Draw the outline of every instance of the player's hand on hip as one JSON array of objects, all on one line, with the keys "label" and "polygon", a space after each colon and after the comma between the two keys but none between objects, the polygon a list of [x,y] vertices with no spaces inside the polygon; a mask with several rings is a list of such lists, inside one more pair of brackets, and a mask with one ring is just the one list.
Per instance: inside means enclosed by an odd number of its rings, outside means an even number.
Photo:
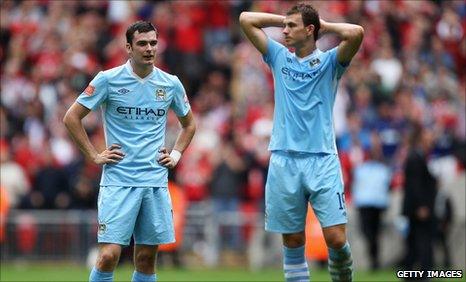
[{"label": "player's hand on hip", "polygon": [[94,158],[94,162],[99,165],[106,164],[115,164],[119,162],[124,158],[125,154],[120,150],[121,146],[117,144],[113,144],[107,148],[102,152],[99,154]]},{"label": "player's hand on hip", "polygon": [[166,148],[163,147],[159,149],[159,153],[158,163],[161,165],[170,169],[174,168],[176,165],[178,160],[175,160],[168,152]]}]

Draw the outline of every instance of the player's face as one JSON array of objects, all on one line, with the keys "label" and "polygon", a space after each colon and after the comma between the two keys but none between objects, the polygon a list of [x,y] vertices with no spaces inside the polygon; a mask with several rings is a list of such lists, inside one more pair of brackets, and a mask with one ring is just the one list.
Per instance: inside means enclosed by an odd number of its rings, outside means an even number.
[{"label": "player's face", "polygon": [[155,31],[146,32],[140,33],[136,31],[133,38],[132,44],[127,43],[126,47],[129,55],[136,64],[143,65],[148,65],[153,66],[155,60],[157,48],[157,35]]},{"label": "player's face", "polygon": [[292,47],[296,47],[300,45],[307,40],[308,40],[314,29],[313,24],[306,27],[304,25],[301,14],[298,13],[296,14],[287,15],[284,21],[284,26],[283,33],[285,37],[285,45]]}]

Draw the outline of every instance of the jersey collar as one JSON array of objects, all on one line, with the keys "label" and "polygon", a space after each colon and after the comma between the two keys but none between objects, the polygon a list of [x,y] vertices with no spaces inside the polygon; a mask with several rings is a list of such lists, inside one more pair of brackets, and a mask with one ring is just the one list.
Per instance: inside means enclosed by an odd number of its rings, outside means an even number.
[{"label": "jersey collar", "polygon": [[291,53],[294,55],[298,62],[302,63],[303,62],[321,53],[321,52],[317,47],[312,53],[302,58],[299,57],[295,54],[297,53]]},{"label": "jersey collar", "polygon": [[154,67],[151,73],[149,73],[146,77],[142,78],[139,76],[134,72],[130,62],[130,59],[128,59],[125,65],[125,66],[131,75],[140,82],[143,83],[150,79],[152,76],[154,72]]}]

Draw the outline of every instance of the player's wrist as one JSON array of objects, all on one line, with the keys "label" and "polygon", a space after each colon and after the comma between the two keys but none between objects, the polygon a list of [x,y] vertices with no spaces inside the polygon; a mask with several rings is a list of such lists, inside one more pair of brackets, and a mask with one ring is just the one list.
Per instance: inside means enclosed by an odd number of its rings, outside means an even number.
[{"label": "player's wrist", "polygon": [[170,156],[173,160],[176,166],[179,161],[182,155],[182,153],[180,151],[173,149],[170,154]]},{"label": "player's wrist", "polygon": [[88,154],[88,159],[95,163],[95,164],[99,164],[99,162],[100,154],[97,152],[92,152]]}]

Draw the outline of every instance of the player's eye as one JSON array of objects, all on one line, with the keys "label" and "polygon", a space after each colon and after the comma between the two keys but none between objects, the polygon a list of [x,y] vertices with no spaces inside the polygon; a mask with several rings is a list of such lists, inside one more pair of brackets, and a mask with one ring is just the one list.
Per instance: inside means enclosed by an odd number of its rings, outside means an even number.
[{"label": "player's eye", "polygon": [[150,44],[152,46],[156,46],[158,42],[156,41],[151,41]]}]

